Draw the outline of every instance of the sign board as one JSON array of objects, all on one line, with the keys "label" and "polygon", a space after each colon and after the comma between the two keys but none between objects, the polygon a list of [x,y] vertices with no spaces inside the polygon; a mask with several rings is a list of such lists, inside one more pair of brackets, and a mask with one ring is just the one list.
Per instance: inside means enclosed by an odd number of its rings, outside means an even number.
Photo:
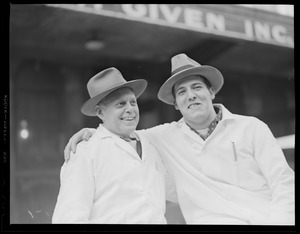
[{"label": "sign board", "polygon": [[[131,20],[171,27],[179,28],[185,30],[191,30],[200,32],[241,39],[248,40],[294,48],[294,22],[293,17],[284,16],[274,13],[264,12],[253,14],[242,15],[240,11],[241,8],[233,5],[222,5],[226,7],[222,11],[219,5],[215,5],[187,4],[100,4],[47,4],[45,5],[90,13]],[[256,11],[251,9],[242,9],[250,13]],[[230,7],[237,10],[225,11]]]}]

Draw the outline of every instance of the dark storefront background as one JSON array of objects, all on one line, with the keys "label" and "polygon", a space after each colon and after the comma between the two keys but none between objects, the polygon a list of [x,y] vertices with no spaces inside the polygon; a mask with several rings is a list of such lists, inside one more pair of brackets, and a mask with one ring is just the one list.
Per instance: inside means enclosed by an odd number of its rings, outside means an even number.
[{"label": "dark storefront background", "polygon": [[[89,4],[89,6],[76,6],[81,4],[70,4],[74,9],[42,4],[32,5],[18,5],[12,4],[10,10],[10,132],[10,223],[50,223],[59,188],[59,171],[64,161],[63,152],[65,146],[72,135],[83,127],[96,127],[99,123],[97,118],[83,116],[80,112],[80,107],[88,98],[86,83],[95,74],[101,70],[113,66],[117,67],[127,80],[144,78],[150,81],[147,90],[138,100],[141,114],[139,129],[179,119],[181,114],[173,108],[157,100],[156,95],[160,86],[170,75],[171,69],[170,58],[177,53],[185,53],[199,63],[214,66],[224,74],[225,84],[215,99],[215,103],[222,103],[233,113],[256,116],[268,124],[276,137],[295,134],[294,59],[293,34],[293,18],[230,5],[180,5],[157,7],[141,4],[149,12],[142,17],[140,11],[135,10],[135,14],[125,16],[120,13],[120,4],[109,5],[115,11],[101,13],[100,4]],[[197,29],[186,29],[182,26],[186,17],[183,10],[175,25],[175,13],[187,8],[196,9],[207,15],[205,23],[209,23],[208,15],[215,14],[218,19],[222,16],[231,23],[227,26],[241,32],[239,21],[244,16],[249,18],[247,25],[254,19],[264,21],[256,29],[263,26],[270,30],[270,34],[263,37],[254,30],[258,38],[246,38],[227,31],[222,33],[205,28]],[[178,207],[168,209],[168,218],[170,222],[183,222]],[[84,47],[84,43],[92,39],[100,40],[100,50],[89,50]],[[294,169],[294,150],[285,151],[288,162]],[[132,6],[131,10],[139,8]],[[150,22],[156,19],[158,23]]]}]

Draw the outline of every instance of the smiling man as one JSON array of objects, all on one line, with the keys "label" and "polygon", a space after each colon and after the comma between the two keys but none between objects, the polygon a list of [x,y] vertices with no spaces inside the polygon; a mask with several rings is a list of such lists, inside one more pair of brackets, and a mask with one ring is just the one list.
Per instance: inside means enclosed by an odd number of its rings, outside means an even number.
[{"label": "smiling man", "polygon": [[[161,87],[158,93],[158,98],[167,104],[172,105],[184,116],[178,121],[171,122],[138,132],[149,140],[159,152],[165,164],[174,178],[179,204],[187,224],[222,224],[245,225],[295,225],[295,216],[294,171],[290,168],[281,149],[268,126],[256,117],[233,114],[221,104],[213,104],[213,100],[223,84],[223,77],[219,70],[211,66],[201,65],[184,54],[178,54],[171,59],[172,69],[171,75]],[[91,134],[93,130],[81,130],[72,137],[65,151],[65,158],[68,159],[70,149],[74,152],[76,143],[82,140],[85,133]]]},{"label": "smiling man", "polygon": [[[112,133],[117,134],[124,138],[129,138],[130,135],[132,135],[139,121],[139,110],[137,104],[136,98],[133,92],[128,88],[122,88],[116,90],[106,97],[100,102],[96,106],[96,111],[99,117],[103,122],[103,126],[107,129],[109,129]],[[123,111],[129,103],[130,108],[128,108],[128,111]]]},{"label": "smiling man", "polygon": [[193,126],[194,129],[202,129],[203,131],[208,130],[207,127],[215,118],[216,114],[211,104],[211,100],[214,99],[215,95],[214,90],[204,77],[198,76],[193,75],[185,80],[177,82],[173,87],[174,87],[173,95],[176,96],[176,101],[174,104],[176,110],[180,110],[183,116],[186,116],[185,121],[189,126]]},{"label": "smiling man", "polygon": [[60,175],[61,185],[52,220],[53,223],[91,223],[98,224],[102,223],[111,224],[165,224],[166,220],[164,216],[165,210],[165,189],[164,168],[158,152],[150,145],[146,139],[135,132],[136,127],[139,121],[139,110],[136,98],[142,94],[147,85],[147,81],[142,79],[127,82],[116,68],[109,68],[97,74],[89,80],[87,87],[91,98],[85,102],[81,109],[82,113],[88,116],[98,116],[102,122],[91,139],[87,142],[80,143],[76,152],[72,157],[69,163],[62,166]]}]

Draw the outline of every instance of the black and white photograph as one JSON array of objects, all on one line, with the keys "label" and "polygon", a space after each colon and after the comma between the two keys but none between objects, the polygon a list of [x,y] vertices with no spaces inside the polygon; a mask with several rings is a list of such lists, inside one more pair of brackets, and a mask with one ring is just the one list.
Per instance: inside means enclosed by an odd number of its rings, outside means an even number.
[{"label": "black and white photograph", "polygon": [[20,226],[32,231],[36,227],[49,230],[62,230],[64,226],[80,231],[127,230],[143,230],[183,232],[208,229],[218,231],[229,230],[295,230],[295,91],[294,64],[294,4],[288,4],[99,4],[33,4],[9,3],[6,9],[8,35],[7,43],[8,63],[7,87],[3,95],[3,137],[2,166],[5,170],[2,185],[3,209],[2,230],[21,230]]}]

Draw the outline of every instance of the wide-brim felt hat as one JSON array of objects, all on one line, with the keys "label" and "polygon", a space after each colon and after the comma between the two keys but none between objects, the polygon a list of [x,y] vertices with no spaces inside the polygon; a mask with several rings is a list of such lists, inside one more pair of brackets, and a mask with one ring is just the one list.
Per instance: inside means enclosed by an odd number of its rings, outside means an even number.
[{"label": "wide-brim felt hat", "polygon": [[174,103],[174,97],[172,91],[173,87],[175,83],[189,76],[195,75],[199,75],[204,77],[210,82],[216,93],[220,90],[223,85],[224,81],[223,76],[219,70],[211,66],[205,65],[201,65],[197,62],[190,58],[185,54],[179,54],[172,57],[171,62],[171,77],[167,79],[164,83],[160,88],[158,94],[158,99],[168,104],[173,105]]},{"label": "wide-brim felt hat", "polygon": [[147,86],[148,82],[144,79],[140,79],[128,81],[126,81],[119,70],[113,67],[111,67],[100,72],[95,75],[89,80],[87,84],[87,88],[90,98],[83,104],[81,108],[81,112],[85,115],[90,116],[96,116],[95,106],[105,97],[112,92],[118,89],[127,87],[131,89],[134,93],[137,98],[144,92]]}]

